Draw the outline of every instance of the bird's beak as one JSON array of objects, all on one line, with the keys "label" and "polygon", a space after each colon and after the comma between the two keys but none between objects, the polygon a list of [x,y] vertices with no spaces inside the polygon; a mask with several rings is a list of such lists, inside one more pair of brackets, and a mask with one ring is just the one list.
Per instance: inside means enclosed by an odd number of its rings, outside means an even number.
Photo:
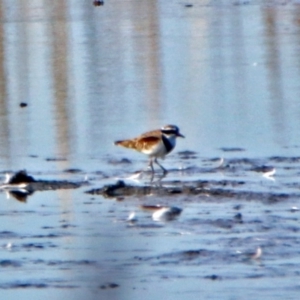
[{"label": "bird's beak", "polygon": [[185,136],[180,133],[179,134],[178,132],[177,137],[185,138]]}]

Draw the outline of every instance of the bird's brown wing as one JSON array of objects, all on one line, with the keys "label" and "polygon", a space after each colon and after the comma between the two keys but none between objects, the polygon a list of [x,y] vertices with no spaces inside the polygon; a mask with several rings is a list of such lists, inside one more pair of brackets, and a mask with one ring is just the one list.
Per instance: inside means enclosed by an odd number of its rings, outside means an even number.
[{"label": "bird's brown wing", "polygon": [[156,137],[160,138],[161,136],[161,130],[154,130],[147,132],[138,137],[137,138],[137,139],[147,137]]},{"label": "bird's brown wing", "polygon": [[134,149],[138,151],[148,150],[155,146],[160,140],[160,135],[158,135],[156,131],[151,132],[157,134],[150,134],[150,132],[144,134],[134,139],[117,141],[116,140],[115,145],[122,146],[127,148]]},{"label": "bird's brown wing", "polygon": [[136,142],[136,150],[140,151],[145,150],[149,150],[159,143],[160,141],[160,136],[148,135],[150,136],[143,136],[137,139],[136,138],[135,144]]}]

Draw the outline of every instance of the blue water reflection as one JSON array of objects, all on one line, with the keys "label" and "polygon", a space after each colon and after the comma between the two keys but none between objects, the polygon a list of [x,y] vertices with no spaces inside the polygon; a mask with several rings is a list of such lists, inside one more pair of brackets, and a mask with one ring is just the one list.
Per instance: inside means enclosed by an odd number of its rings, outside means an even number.
[{"label": "blue water reflection", "polygon": [[[240,5],[201,3],[189,9],[180,4],[161,1],[154,2],[142,1],[138,4],[129,2],[110,2],[104,7],[96,8],[81,1],[58,1],[45,6],[43,1],[15,1],[13,6],[9,0],[2,3],[1,12],[3,19],[1,33],[2,62],[1,109],[1,166],[5,168],[22,168],[30,154],[42,157],[64,157],[75,162],[80,156],[83,160],[115,152],[111,141],[124,136],[132,136],[169,122],[178,124],[188,137],[179,148],[197,151],[203,156],[217,154],[220,147],[243,147],[252,155],[274,155],[298,146],[299,117],[299,37],[298,6],[245,5]],[[30,105],[23,110],[19,106],[19,102],[26,102]]]}]

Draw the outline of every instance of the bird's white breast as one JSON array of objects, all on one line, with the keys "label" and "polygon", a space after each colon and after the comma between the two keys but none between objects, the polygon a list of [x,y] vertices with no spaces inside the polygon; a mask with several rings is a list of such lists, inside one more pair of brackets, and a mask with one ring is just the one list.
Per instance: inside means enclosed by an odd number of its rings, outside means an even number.
[{"label": "bird's white breast", "polygon": [[162,139],[158,144],[149,149],[142,152],[152,157],[162,157],[162,158],[171,151],[173,150],[176,145],[176,137],[172,135],[173,136],[165,136],[168,140],[172,148],[170,151],[167,151],[167,150],[163,141]]}]

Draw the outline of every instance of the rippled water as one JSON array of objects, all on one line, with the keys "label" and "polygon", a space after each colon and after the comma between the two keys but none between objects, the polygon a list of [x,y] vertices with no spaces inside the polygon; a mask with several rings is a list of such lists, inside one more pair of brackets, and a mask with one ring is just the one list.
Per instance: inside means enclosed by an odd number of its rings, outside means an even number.
[{"label": "rippled water", "polygon": [[[300,109],[299,95],[300,87],[300,1],[247,1],[197,0],[187,1],[109,0],[102,6],[94,6],[93,1],[67,0],[53,1],[31,0],[2,0],[0,7],[0,174],[25,169],[36,178],[43,179],[80,181],[87,179],[90,185],[73,190],[35,192],[26,202],[20,202],[1,193],[0,266],[0,295],[6,299],[73,298],[150,299],[162,297],[172,299],[198,299],[200,294],[207,299],[253,299],[296,299],[299,292],[299,240],[297,236],[299,229],[298,197]],[[146,158],[140,154],[115,147],[113,141],[160,127],[167,123],[176,123],[187,138],[179,141],[175,151],[162,164],[171,171],[161,184],[196,184],[198,180],[209,181],[208,189],[230,190],[232,196],[208,195],[135,196],[110,199],[85,193],[88,189],[95,188],[126,178],[146,165]],[[184,209],[178,218],[169,222],[154,222],[150,212],[139,209],[141,205],[172,205]],[[263,248],[263,256],[258,260],[251,260],[243,253]],[[276,168],[276,175],[267,178],[257,171],[265,166]],[[132,211],[136,213],[137,222],[132,224],[126,220]],[[137,184],[149,183],[147,175]],[[225,161],[219,169],[221,158]]]}]

